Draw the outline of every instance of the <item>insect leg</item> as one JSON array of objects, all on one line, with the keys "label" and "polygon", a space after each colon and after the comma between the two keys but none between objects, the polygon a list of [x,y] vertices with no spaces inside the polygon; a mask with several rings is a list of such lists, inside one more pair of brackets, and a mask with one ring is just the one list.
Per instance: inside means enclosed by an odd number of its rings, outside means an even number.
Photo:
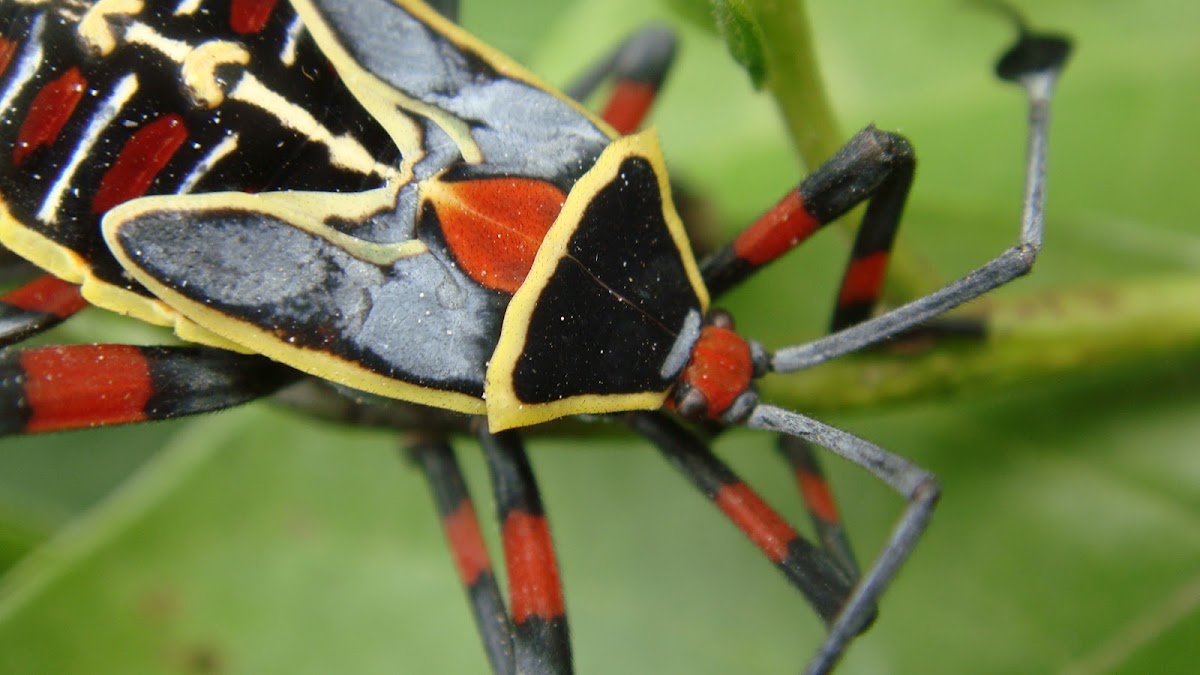
[{"label": "insect leg", "polygon": [[869,199],[839,298],[839,311],[849,314],[856,311],[873,296],[877,297],[887,257],[913,177],[914,159],[911,146],[899,135],[868,127],[857,134],[832,158],[815,171],[729,244],[707,259],[700,267],[705,281],[714,298],[740,283],[760,268],[773,261],[864,200]]},{"label": "insect leg", "polygon": [[671,418],[659,412],[632,412],[625,415],[627,423],[657,446],[671,464],[677,468],[741,530],[776,566],[802,594],[827,623],[832,622],[850,594],[853,582],[836,559],[804,538],[754,492],[698,438]]},{"label": "insect leg", "polygon": [[792,469],[796,484],[809,514],[822,549],[836,561],[848,578],[856,582],[860,575],[857,561],[845,532],[833,493],[811,444],[801,439],[786,435],[780,435],[777,448]]},{"label": "insect leg", "polygon": [[442,437],[418,437],[406,447],[407,453],[421,468],[431,489],[439,516],[462,582],[466,588],[477,626],[494,673],[498,675],[512,675],[515,671],[513,644],[513,627],[504,604],[473,506],[453,450]]},{"label": "insect leg", "polygon": [[270,394],[299,377],[298,372],[260,357],[201,347],[138,347],[127,345],[69,345],[5,352],[0,356],[0,435],[52,431],[165,419],[218,410],[238,405]]},{"label": "insect leg", "polygon": [[514,629],[514,648],[517,673],[560,675],[572,672],[572,660],[568,625],[554,549],[539,493],[522,443],[516,432],[493,433],[481,432],[479,438],[489,467],[501,528],[509,586],[511,616]]},{"label": "insect leg", "polygon": [[566,89],[566,93],[577,100],[587,99],[605,81],[611,79],[615,81],[601,116],[621,134],[632,133],[641,125],[665,79],[676,53],[677,40],[674,32],[665,25],[652,24],[644,27],[627,38],[605,58],[590,68]]},{"label": "insect leg", "polygon": [[79,287],[48,274],[44,274],[0,296],[0,346],[12,345],[55,326],[84,308],[88,304],[81,296]]}]

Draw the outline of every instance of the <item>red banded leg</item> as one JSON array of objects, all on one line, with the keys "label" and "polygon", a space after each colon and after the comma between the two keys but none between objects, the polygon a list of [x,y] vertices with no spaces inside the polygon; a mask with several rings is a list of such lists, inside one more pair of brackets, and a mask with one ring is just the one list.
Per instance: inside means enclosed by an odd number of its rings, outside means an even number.
[{"label": "red banded leg", "polygon": [[489,467],[502,535],[508,577],[516,671],[523,674],[560,675],[572,672],[572,660],[568,625],[553,545],[540,497],[525,451],[518,435],[511,432],[496,434],[481,432],[479,438]]},{"label": "red banded leg", "polygon": [[649,25],[631,35],[606,57],[587,71],[566,89],[567,95],[577,100],[585,100],[607,80],[614,80],[613,88],[600,115],[621,134],[628,134],[640,127],[661,87],[675,55],[677,41],[674,32],[666,26]]},{"label": "red banded leg", "polygon": [[25,283],[21,286],[0,296],[0,347],[15,344],[55,326],[84,308],[88,304],[81,296],[78,286],[61,280],[52,275],[46,274]]},{"label": "red banded leg", "polygon": [[[631,427],[655,444],[671,464],[678,469],[754,543],[805,597],[827,624],[833,622],[849,596],[855,580],[849,576],[836,559],[804,538],[754,492],[698,438],[671,418],[659,412],[633,412],[624,416]],[[870,622],[870,615],[861,618],[860,630]]]},{"label": "red banded leg", "polygon": [[888,255],[912,181],[915,162],[911,146],[899,135],[868,127],[857,134],[832,158],[814,172],[728,245],[706,260],[701,267],[704,281],[715,298],[761,269],[864,200],[869,200],[839,295],[838,312],[849,319],[866,311],[881,288]]},{"label": "red banded leg", "polygon": [[498,675],[511,675],[516,673],[513,646],[513,627],[505,607],[472,503],[452,448],[442,438],[419,438],[408,446],[407,453],[422,469],[432,492],[438,513],[461,580],[465,587],[483,643],[493,671]]},{"label": "red banded leg", "polygon": [[794,478],[811,520],[822,549],[835,560],[844,573],[853,581],[857,581],[860,575],[858,564],[845,531],[833,493],[811,444],[804,440],[782,434],[778,440],[780,453],[792,468]]},{"label": "red banded leg", "polygon": [[34,433],[166,419],[228,408],[268,395],[299,377],[298,372],[260,357],[243,355],[217,349],[197,347],[138,347],[126,345],[69,345],[5,352],[0,357],[0,434]]},{"label": "red banded leg", "polygon": [[572,672],[570,637],[554,550],[536,483],[521,441],[515,433],[491,434],[485,431],[478,434],[489,468],[500,522],[508,576],[511,616],[506,611],[471,501],[451,448],[441,439],[418,439],[407,448],[410,455],[421,467],[429,483],[460,577],[465,586],[492,669],[497,674],[561,675]]}]

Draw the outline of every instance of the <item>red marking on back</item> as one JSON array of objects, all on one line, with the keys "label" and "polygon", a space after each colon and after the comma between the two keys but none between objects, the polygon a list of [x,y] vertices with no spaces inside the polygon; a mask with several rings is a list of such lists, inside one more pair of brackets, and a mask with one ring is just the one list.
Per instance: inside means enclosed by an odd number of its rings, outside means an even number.
[{"label": "red marking on back", "polygon": [[55,315],[60,318],[66,318],[83,309],[88,304],[81,296],[79,286],[67,282],[47,274],[25,284],[0,297],[0,302],[27,311],[37,311]]},{"label": "red marking on back", "polygon": [[477,283],[488,288],[514,293],[525,280],[544,237],[561,210],[566,195],[555,186],[542,180],[512,177],[439,183],[437,200],[434,204],[446,241],[463,271]]},{"label": "red marking on back", "polygon": [[514,510],[505,518],[502,535],[509,578],[511,611],[513,622],[520,624],[532,616],[548,620],[560,617],[565,613],[558,570],[547,522],[544,517]]},{"label": "red marking on back", "polygon": [[148,363],[136,347],[125,345],[70,345],[27,350],[20,354],[19,363],[25,374],[25,399],[31,413],[24,430],[32,433],[147,420],[145,407],[154,392]]},{"label": "red marking on back", "polygon": [[105,173],[93,198],[91,208],[93,213],[101,214],[126,201],[144,195],[159,173],[187,138],[188,130],[181,116],[172,113],[164,116],[141,128],[125,142],[117,158]]},{"label": "red marking on back", "polygon": [[37,149],[56,140],[81,99],[87,86],[87,82],[76,67],[72,67],[62,75],[47,84],[34,96],[26,116],[17,134],[17,139],[13,152],[13,163],[18,166]]},{"label": "red marking on back", "polygon": [[736,256],[756,266],[764,264],[779,257],[820,228],[822,224],[808,212],[798,191],[793,190],[733,241],[733,249]]},{"label": "red marking on back", "polygon": [[256,33],[262,30],[268,21],[277,3],[277,0],[233,0],[230,12],[230,26],[235,33],[243,35]]},{"label": "red marking on back", "polygon": [[774,562],[779,563],[787,557],[790,543],[798,537],[798,533],[743,482],[722,485],[714,500],[716,504],[729,518],[740,529]]},{"label": "red marking on back", "polygon": [[707,325],[702,328],[700,336],[695,345],[689,362],[679,379],[702,393],[708,403],[708,416],[716,420],[743,393],[749,389],[753,374],[753,366],[749,344],[730,328]]},{"label": "red marking on back", "polygon": [[656,88],[650,83],[627,80],[618,81],[602,114],[603,119],[611,125],[621,134],[629,134],[636,130],[645,118],[656,94]]},{"label": "red marking on back", "polygon": [[837,523],[840,519],[835,501],[829,489],[828,483],[820,476],[812,473],[801,468],[797,468],[796,473],[797,484],[809,509],[822,520],[829,523]]},{"label": "red marking on back", "polygon": [[3,74],[7,68],[13,55],[16,51],[17,43],[13,41],[0,37],[0,74]]},{"label": "red marking on back", "polygon": [[880,251],[851,262],[842,283],[838,299],[839,306],[843,306],[857,302],[874,302],[880,295],[889,257],[887,251]]},{"label": "red marking on back", "polygon": [[473,507],[470,501],[464,500],[457,510],[443,517],[443,524],[460,578],[466,585],[473,585],[484,572],[490,571],[491,564]]}]

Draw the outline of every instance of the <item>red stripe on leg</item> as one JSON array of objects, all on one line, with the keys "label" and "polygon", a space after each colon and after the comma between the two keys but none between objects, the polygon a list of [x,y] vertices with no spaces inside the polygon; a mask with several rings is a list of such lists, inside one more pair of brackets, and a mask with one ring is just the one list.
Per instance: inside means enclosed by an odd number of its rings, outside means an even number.
[{"label": "red stripe on leg", "polygon": [[63,127],[71,116],[82,97],[87,85],[78,68],[72,67],[56,79],[48,83],[34,96],[26,116],[19,130],[13,152],[13,163],[19,166],[35,150],[56,140]]},{"label": "red stripe on leg", "polygon": [[26,376],[24,387],[30,416],[26,424],[26,432],[40,432],[147,420],[144,409],[153,392],[148,363],[136,347],[124,345],[71,345],[29,350],[20,353],[19,362]]},{"label": "red stripe on leg", "polygon": [[756,266],[764,264],[779,257],[820,228],[821,223],[808,212],[798,191],[793,190],[752,225],[738,236],[733,243],[733,249],[736,256]]},{"label": "red stripe on leg", "polygon": [[456,510],[444,517],[443,524],[460,578],[468,586],[473,585],[483,573],[491,570],[491,564],[473,507],[470,501],[464,500]]},{"label": "red stripe on leg", "polygon": [[27,311],[37,311],[55,315],[60,318],[66,318],[83,309],[88,304],[81,296],[79,286],[66,282],[51,275],[44,275],[0,297],[0,302]]},{"label": "red stripe on leg", "polygon": [[740,529],[776,564],[787,558],[790,543],[798,537],[797,532],[743,482],[724,484],[717,493],[714,500],[716,504],[729,518]]},{"label": "red stripe on leg", "polygon": [[547,522],[544,517],[513,510],[506,518],[503,527],[503,538],[510,588],[512,620],[519,625],[531,617],[549,620],[561,618],[565,612],[557,564]]},{"label": "red stripe on leg", "polygon": [[174,114],[168,114],[141,128],[125,142],[116,160],[103,176],[92,202],[91,208],[93,213],[100,214],[128,200],[141,196],[148,190],[155,178],[187,138],[188,130],[181,116]]},{"label": "red stripe on leg", "polygon": [[796,478],[799,489],[810,511],[826,522],[837,523],[840,519],[835,500],[830,492],[828,484],[822,477],[802,469],[796,469]]},{"label": "red stripe on leg", "polygon": [[887,251],[880,251],[852,261],[848,268],[839,293],[838,306],[844,306],[852,303],[863,302],[874,302],[880,295],[889,257]]},{"label": "red stripe on leg", "polygon": [[629,134],[636,130],[645,118],[656,95],[656,88],[650,83],[631,80],[622,80],[617,83],[601,116],[621,134]]}]

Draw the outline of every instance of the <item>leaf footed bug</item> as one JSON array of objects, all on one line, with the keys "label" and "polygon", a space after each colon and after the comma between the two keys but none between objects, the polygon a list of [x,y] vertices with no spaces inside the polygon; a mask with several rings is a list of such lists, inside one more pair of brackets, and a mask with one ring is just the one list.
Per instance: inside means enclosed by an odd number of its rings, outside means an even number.
[{"label": "leaf footed bug", "polygon": [[[427,476],[495,672],[570,672],[569,629],[548,527],[518,429],[572,415],[612,415],[647,438],[777,566],[831,627],[808,672],[832,670],[850,640],[873,620],[877,600],[922,533],[939,493],[933,475],[865,440],[758,400],[752,381],[768,373],[790,373],[899,335],[1028,271],[1041,244],[1048,100],[1068,49],[1065,39],[1021,31],[997,72],[1023,85],[1031,100],[1030,156],[1020,243],[955,283],[874,318],[891,245],[913,177],[913,151],[899,135],[868,127],[727,246],[700,263],[694,259],[672,200],[654,134],[636,133],[673,56],[673,36],[657,27],[635,34],[570,90],[581,99],[602,82],[615,81],[610,103],[598,118],[419,2],[365,0],[351,10],[332,0],[123,4],[104,0],[71,8],[32,3],[3,8],[4,181],[0,241],[48,274],[3,297],[8,345],[42,331],[90,303],[168,326],[199,346],[155,348],[101,345],[28,349],[5,354],[3,424],[13,434],[169,418],[227,407],[268,395],[307,376],[397,401],[414,414],[413,427],[470,427],[483,445],[499,507],[510,597],[503,600],[451,450],[441,434],[421,434],[408,449]],[[864,200],[867,206],[840,289],[830,337],[772,352],[736,334],[731,317],[708,303]],[[817,527],[819,545],[804,539],[726,467],[685,423],[711,427],[738,425],[777,433]],[[909,501],[883,552],[861,576],[809,443],[824,447],[869,470]]]}]

